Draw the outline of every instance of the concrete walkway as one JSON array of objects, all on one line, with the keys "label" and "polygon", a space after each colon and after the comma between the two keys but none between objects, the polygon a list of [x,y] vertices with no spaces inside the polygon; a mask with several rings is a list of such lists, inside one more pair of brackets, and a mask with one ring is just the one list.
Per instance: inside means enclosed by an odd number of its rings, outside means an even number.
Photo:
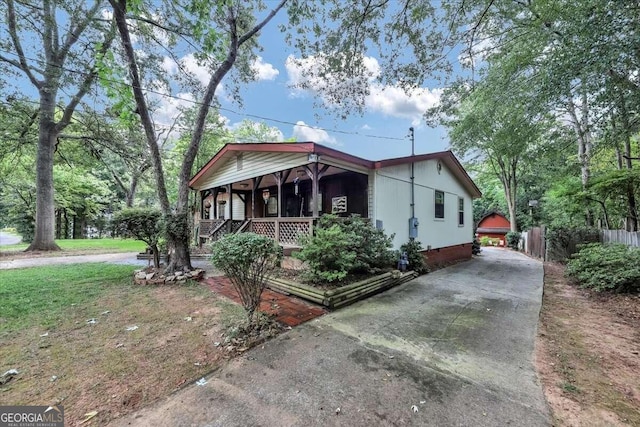
[{"label": "concrete walkway", "polygon": [[205,386],[192,385],[152,406],[111,423],[116,426],[289,426],[334,425],[365,426],[375,425],[492,426],[550,426],[549,414],[532,363],[534,339],[541,302],[543,273],[541,263],[507,250],[488,249],[478,258],[419,278],[397,288],[298,327],[232,361],[208,377]]},{"label": "concrete walkway", "polygon": [[[0,270],[7,269],[28,268],[32,267],[56,265],[64,265],[82,263],[107,263],[133,265],[144,267],[149,265],[149,261],[137,259],[138,252],[129,252],[125,253],[102,254],[86,255],[72,255],[45,257],[21,258],[5,261],[0,261]],[[195,268],[201,268],[207,271],[207,275],[217,274],[208,260],[192,260],[192,266]]]},{"label": "concrete walkway", "polygon": [[22,237],[14,234],[2,231],[0,231],[0,246],[2,246],[13,245],[21,242],[22,241]]}]

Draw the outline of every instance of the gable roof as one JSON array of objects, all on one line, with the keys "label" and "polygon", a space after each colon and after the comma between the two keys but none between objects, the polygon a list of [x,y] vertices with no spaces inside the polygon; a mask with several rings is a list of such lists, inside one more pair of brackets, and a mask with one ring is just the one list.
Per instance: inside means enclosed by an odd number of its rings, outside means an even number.
[{"label": "gable roof", "polygon": [[188,181],[191,188],[203,177],[212,173],[228,159],[241,152],[295,153],[312,153],[337,159],[369,169],[375,169],[436,159],[443,162],[466,189],[473,198],[481,197],[481,192],[452,152],[446,151],[374,161],[368,160],[355,156],[312,142],[281,143],[266,142],[262,143],[228,143]]}]

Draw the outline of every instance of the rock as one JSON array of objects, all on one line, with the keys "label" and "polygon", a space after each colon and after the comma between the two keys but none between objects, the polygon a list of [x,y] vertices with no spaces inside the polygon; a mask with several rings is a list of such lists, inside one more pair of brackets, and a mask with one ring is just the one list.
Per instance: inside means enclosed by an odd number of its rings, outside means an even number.
[{"label": "rock", "polygon": [[165,279],[165,280],[167,283],[172,282],[174,282],[176,279],[177,278],[173,275],[168,275]]},{"label": "rock", "polygon": [[145,278],[146,280],[150,280],[155,277],[155,273],[150,273],[148,274],[147,274]]},{"label": "rock", "polygon": [[145,280],[147,275],[145,272],[141,271],[137,272],[134,276],[136,280]]}]

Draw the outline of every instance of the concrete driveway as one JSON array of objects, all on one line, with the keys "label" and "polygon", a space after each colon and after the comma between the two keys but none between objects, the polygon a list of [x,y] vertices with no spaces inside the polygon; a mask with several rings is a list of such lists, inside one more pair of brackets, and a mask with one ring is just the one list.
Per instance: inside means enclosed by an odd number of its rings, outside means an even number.
[{"label": "concrete driveway", "polygon": [[399,287],[296,328],[232,361],[208,377],[205,386],[193,385],[133,415],[116,421],[112,425],[185,426],[287,426],[338,425],[360,426],[379,425],[487,426],[509,425],[538,426],[550,425],[549,415],[532,363],[534,339],[541,302],[543,273],[541,263],[514,252],[487,248],[479,258],[419,278]]}]

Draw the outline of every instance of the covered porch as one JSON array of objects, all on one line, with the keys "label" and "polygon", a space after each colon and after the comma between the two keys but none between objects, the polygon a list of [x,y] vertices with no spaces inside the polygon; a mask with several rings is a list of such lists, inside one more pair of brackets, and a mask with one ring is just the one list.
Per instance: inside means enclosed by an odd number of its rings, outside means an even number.
[{"label": "covered porch", "polygon": [[216,240],[226,234],[250,231],[272,238],[284,247],[296,247],[300,235],[311,235],[317,218],[326,213],[333,213],[340,216],[358,215],[369,218],[369,169],[364,165],[346,161],[333,153],[343,154],[324,147],[319,154],[312,143],[300,143],[294,144],[281,143],[277,144],[228,144],[191,180],[191,187],[198,192],[195,220],[196,239],[199,245]]}]

